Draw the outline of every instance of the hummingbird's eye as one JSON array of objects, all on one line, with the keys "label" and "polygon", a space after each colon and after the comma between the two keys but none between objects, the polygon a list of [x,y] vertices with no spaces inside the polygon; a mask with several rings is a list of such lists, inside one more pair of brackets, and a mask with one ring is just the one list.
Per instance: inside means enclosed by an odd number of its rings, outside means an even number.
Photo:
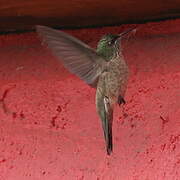
[{"label": "hummingbird's eye", "polygon": [[108,44],[110,47],[113,43],[112,39],[111,41],[108,41]]}]

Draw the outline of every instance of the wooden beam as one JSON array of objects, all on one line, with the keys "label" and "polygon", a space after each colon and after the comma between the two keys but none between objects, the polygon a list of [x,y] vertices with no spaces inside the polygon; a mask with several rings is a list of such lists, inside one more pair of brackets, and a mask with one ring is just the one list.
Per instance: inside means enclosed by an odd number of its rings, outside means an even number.
[{"label": "wooden beam", "polygon": [[102,1],[98,0],[52,0],[54,1],[44,0],[29,1],[19,0],[0,0],[0,31],[19,30],[24,30],[33,29],[34,25],[39,24],[46,25],[64,27],[62,28],[75,27],[73,28],[88,26],[95,26],[110,25],[131,22],[135,23],[150,20],[154,20],[159,19],[176,17],[180,16],[180,0],[158,0],[154,1],[138,0],[106,0]]}]

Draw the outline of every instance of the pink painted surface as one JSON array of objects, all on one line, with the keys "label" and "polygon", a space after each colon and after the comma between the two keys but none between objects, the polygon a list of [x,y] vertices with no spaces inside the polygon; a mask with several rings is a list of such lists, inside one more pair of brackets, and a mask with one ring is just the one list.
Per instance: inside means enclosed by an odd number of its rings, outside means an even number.
[{"label": "pink painted surface", "polygon": [[[42,47],[36,33],[27,33],[19,35],[0,35],[0,42],[0,118],[0,180],[90,180],[112,180],[180,180],[180,174],[180,20],[169,21],[141,25],[136,35],[123,42],[123,52],[131,71],[126,98],[127,103],[124,107],[116,108],[113,128],[114,146],[114,153],[109,157],[107,156],[100,121],[96,113],[94,101],[95,91],[73,75],[69,74],[58,62],[45,47]],[[126,26],[95,29],[88,29],[69,31],[67,32],[81,39],[94,48],[100,36],[107,32],[118,33],[131,26]]]}]

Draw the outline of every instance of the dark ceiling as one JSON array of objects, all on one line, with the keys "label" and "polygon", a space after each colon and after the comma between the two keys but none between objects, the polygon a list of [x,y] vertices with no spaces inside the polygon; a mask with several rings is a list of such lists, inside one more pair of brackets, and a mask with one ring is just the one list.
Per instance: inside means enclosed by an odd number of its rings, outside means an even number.
[{"label": "dark ceiling", "polygon": [[152,20],[156,20],[170,18],[175,18],[180,16],[180,0],[158,0],[154,1],[138,0],[106,0],[102,1],[94,0],[51,0],[53,1],[45,0],[28,1],[20,0],[0,0],[0,31],[27,30],[33,29],[34,25],[39,24],[54,26],[58,26],[64,28],[90,27],[94,26],[115,25],[123,23],[137,23]]}]

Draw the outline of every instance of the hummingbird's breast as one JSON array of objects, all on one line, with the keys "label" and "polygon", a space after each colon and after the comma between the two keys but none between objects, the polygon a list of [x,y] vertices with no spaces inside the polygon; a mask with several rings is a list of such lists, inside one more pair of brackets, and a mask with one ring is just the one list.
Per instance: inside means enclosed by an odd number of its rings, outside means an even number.
[{"label": "hummingbird's breast", "polygon": [[105,83],[104,83],[106,91],[105,91],[107,96],[112,98],[112,103],[116,103],[119,95],[121,95],[123,98],[126,90],[128,77],[128,68],[123,58],[119,56],[115,58],[111,60],[110,60],[108,65],[107,70],[104,75],[104,79]]}]

